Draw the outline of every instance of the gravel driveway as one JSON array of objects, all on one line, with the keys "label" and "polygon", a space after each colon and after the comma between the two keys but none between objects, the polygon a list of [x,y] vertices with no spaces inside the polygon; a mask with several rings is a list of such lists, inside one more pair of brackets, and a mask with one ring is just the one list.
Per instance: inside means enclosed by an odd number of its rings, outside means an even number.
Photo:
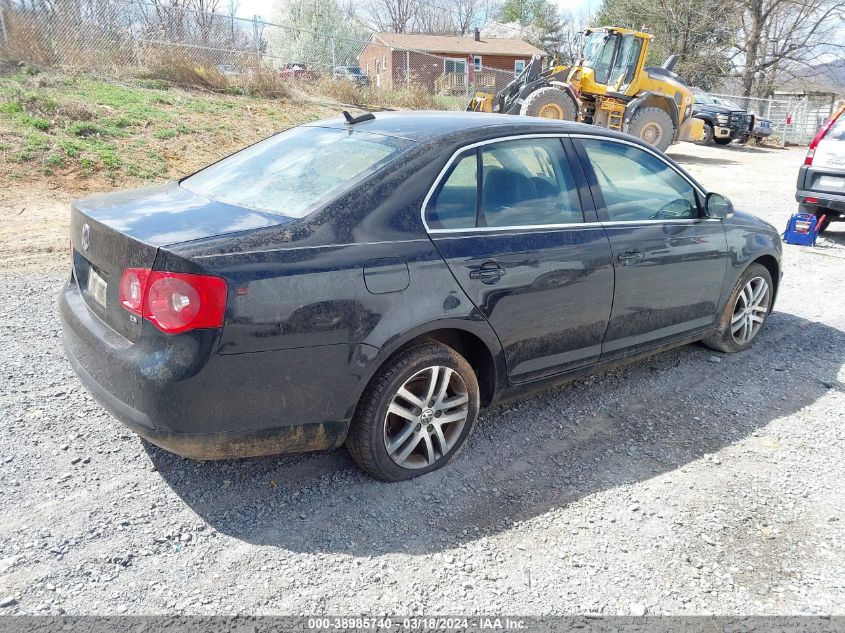
[{"label": "gravel driveway", "polygon": [[[838,225],[817,249],[785,246],[785,277],[776,308],[757,346],[737,355],[719,355],[696,344],[487,411],[458,459],[445,469],[403,484],[383,484],[361,475],[344,452],[208,463],[191,462],[146,445],[111,419],[78,384],[62,352],[55,297],[66,275],[64,256],[45,254],[39,266],[7,264],[0,272],[0,368],[0,613],[137,614],[489,613],[506,614],[722,614],[845,613],[845,300],[845,229]],[[669,152],[704,183],[781,228],[794,208],[794,182],[804,151],[681,145]],[[7,229],[22,206],[49,203],[18,198],[0,209]]]}]

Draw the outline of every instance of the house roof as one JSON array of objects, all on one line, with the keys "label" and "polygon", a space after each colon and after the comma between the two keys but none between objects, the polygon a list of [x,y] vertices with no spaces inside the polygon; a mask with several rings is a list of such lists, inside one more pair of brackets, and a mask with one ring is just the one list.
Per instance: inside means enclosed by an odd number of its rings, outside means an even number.
[{"label": "house roof", "polygon": [[524,41],[516,39],[482,37],[478,42],[471,36],[448,36],[411,33],[374,33],[373,39],[393,48],[436,53],[455,53],[459,54],[531,56],[535,54],[544,54],[541,50]]}]

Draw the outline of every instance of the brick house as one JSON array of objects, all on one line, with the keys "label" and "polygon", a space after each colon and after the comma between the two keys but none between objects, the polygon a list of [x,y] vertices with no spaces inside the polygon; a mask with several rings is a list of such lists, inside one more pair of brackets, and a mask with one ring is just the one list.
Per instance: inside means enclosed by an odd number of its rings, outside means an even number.
[{"label": "brick house", "polygon": [[372,85],[385,89],[404,88],[412,83],[419,84],[438,94],[464,94],[472,88],[500,89],[515,77],[535,54],[544,54],[541,50],[522,40],[503,38],[482,38],[477,30],[471,36],[450,36],[409,33],[374,33],[357,58],[359,66],[370,78]]}]

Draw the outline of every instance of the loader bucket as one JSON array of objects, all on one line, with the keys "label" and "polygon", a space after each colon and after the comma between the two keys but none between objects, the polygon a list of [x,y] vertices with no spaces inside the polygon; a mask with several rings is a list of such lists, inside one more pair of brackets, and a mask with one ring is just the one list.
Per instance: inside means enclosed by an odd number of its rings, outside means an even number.
[{"label": "loader bucket", "polygon": [[494,95],[483,92],[477,92],[475,96],[469,103],[465,111],[470,111],[492,113],[493,111],[493,101]]}]

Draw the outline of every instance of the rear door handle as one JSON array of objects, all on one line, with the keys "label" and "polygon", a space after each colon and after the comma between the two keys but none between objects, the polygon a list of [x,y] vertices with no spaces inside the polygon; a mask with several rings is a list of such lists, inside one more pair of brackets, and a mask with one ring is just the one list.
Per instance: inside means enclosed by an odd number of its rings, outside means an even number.
[{"label": "rear door handle", "polygon": [[487,284],[497,283],[506,271],[496,262],[486,262],[480,266],[470,271],[469,277],[473,279],[478,279]]},{"label": "rear door handle", "polygon": [[644,254],[641,250],[629,249],[622,253],[617,256],[617,259],[625,265],[629,265],[637,263],[643,260]]}]

